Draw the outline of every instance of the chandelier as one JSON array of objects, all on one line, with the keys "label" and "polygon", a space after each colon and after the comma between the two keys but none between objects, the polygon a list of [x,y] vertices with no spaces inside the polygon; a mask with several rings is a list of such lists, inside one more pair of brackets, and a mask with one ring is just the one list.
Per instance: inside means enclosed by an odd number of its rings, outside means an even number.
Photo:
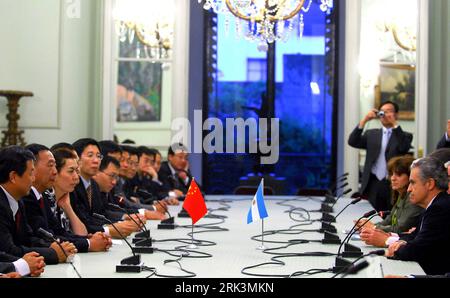
[{"label": "chandelier", "polygon": [[[263,50],[267,48],[267,43],[272,43],[276,41],[287,41],[289,38],[295,26],[298,26],[300,38],[303,36],[304,28],[304,18],[303,13],[308,13],[314,0],[198,0],[199,4],[204,1],[203,9],[210,10],[217,14],[222,14],[226,16],[225,23],[226,30],[229,30],[229,16],[235,16],[236,31],[237,37],[243,37],[250,41],[260,43],[259,48]],[[333,6],[333,0],[315,0],[320,2],[320,9],[330,15]],[[298,23],[296,24],[296,16],[298,16]]]},{"label": "chandelier", "polygon": [[115,26],[116,32],[119,38],[120,42],[127,42],[132,45],[136,40],[139,41],[144,48],[144,52],[148,58],[170,58],[172,47],[173,49],[174,25],[174,0],[116,0],[113,12],[113,18],[115,22]]}]

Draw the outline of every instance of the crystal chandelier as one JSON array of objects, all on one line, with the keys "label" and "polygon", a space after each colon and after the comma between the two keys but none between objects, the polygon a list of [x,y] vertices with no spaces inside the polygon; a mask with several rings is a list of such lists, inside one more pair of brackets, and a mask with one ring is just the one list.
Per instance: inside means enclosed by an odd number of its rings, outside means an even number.
[{"label": "crystal chandelier", "polygon": [[115,23],[116,32],[119,38],[120,42],[128,42],[131,44],[137,39],[144,47],[146,55],[150,58],[170,58],[172,47],[173,49],[174,25],[174,0],[116,0],[113,15]]},{"label": "crystal chandelier", "polygon": [[[266,48],[268,43],[272,43],[276,41],[287,41],[296,25],[299,29],[300,39],[303,35],[304,29],[304,20],[303,13],[308,13],[314,0],[198,0],[199,4],[204,1],[203,9],[210,10],[218,14],[223,14],[226,16],[225,25],[227,31],[229,26],[229,16],[234,16],[236,24],[236,34],[240,37],[244,36],[248,40],[261,43],[259,47]],[[333,0],[315,0],[320,2],[320,9],[330,15],[333,6]],[[296,24],[296,16],[298,16],[298,24]]]}]

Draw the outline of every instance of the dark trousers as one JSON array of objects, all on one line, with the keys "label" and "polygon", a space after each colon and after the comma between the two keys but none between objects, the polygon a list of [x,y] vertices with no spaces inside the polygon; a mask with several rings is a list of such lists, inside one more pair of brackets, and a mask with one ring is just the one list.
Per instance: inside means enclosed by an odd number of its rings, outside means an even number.
[{"label": "dark trousers", "polygon": [[389,181],[386,179],[380,180],[373,174],[371,174],[368,184],[365,191],[363,195],[365,195],[375,210],[380,211],[389,211],[392,209],[391,196],[391,190]]}]

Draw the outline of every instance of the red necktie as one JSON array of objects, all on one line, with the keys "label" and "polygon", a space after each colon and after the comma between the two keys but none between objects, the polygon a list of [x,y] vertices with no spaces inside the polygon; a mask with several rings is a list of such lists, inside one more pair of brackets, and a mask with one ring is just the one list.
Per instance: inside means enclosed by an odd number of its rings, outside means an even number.
[{"label": "red necktie", "polygon": [[44,200],[41,194],[39,201],[40,209],[43,210],[44,210]]},{"label": "red necktie", "polygon": [[21,217],[21,213],[19,208],[15,216],[16,230],[18,232],[20,231]]}]

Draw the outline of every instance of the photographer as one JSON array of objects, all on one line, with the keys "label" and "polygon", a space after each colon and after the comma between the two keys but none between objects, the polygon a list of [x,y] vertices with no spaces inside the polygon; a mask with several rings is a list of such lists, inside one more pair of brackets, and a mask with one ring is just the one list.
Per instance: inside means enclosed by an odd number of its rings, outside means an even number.
[{"label": "photographer", "polygon": [[[389,183],[387,179],[387,161],[394,157],[407,154],[410,150],[413,137],[410,133],[404,132],[397,122],[398,121],[399,105],[390,101],[386,101],[379,106],[378,110],[372,110],[361,120],[359,125],[351,134],[348,141],[349,146],[359,149],[363,149],[367,151],[360,192],[365,197],[369,200],[372,205],[377,211],[390,210],[392,207],[390,201],[390,192]],[[362,134],[366,123],[378,118],[382,125],[382,129],[371,129]]]}]

